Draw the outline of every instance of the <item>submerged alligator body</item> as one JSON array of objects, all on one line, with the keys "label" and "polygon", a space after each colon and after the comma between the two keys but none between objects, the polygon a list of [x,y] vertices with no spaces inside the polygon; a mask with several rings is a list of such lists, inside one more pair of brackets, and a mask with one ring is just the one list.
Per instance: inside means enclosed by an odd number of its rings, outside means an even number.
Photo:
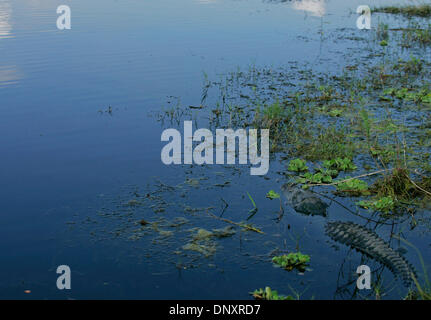
[{"label": "submerged alligator body", "polygon": [[285,197],[286,197],[287,201],[297,212],[309,215],[317,215],[326,216],[327,214],[326,209],[328,208],[328,204],[322,200],[313,193],[311,191],[305,190],[298,186],[294,185],[285,184],[281,188]]},{"label": "submerged alligator body", "polygon": [[411,264],[409,264],[407,260],[396,251],[391,248],[388,243],[383,240],[374,232],[360,225],[350,222],[343,222],[337,221],[327,223],[325,227],[327,235],[336,241],[349,246],[358,251],[379,262],[391,270],[395,277],[402,279],[405,286],[409,287],[412,281],[412,274],[414,275],[415,271]]}]

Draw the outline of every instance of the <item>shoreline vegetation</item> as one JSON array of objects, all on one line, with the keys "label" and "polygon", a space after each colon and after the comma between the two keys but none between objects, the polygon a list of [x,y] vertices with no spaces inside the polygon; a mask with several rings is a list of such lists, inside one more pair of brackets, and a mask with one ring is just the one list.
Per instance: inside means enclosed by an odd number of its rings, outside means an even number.
[{"label": "shoreline vegetation", "polygon": [[[270,128],[270,149],[273,154],[284,154],[288,157],[296,157],[289,163],[290,178],[305,188],[316,187],[333,187],[337,195],[365,196],[369,199],[358,202],[360,207],[395,214],[427,206],[431,197],[430,156],[430,144],[427,138],[431,132],[431,121],[428,114],[431,109],[431,85],[427,78],[428,62],[412,55],[409,60],[389,61],[390,57],[385,57],[383,62],[371,66],[366,70],[344,70],[342,76],[327,76],[308,72],[301,75],[305,82],[296,84],[293,91],[282,84],[293,76],[266,69],[251,69],[249,74],[238,72],[229,76],[225,83],[239,85],[241,92],[237,104],[222,102],[236,99],[226,94],[230,89],[215,83],[207,85],[217,87],[221,94],[220,101],[209,111],[208,107],[198,110],[209,115],[212,127]],[[270,77],[273,82],[263,88],[259,82],[266,77]],[[417,120],[414,124],[403,119],[406,115]],[[292,169],[295,165],[292,161],[300,164],[300,168]],[[247,83],[244,88],[240,82]],[[257,79],[251,84],[250,79]],[[356,174],[352,177],[347,172]]]},{"label": "shoreline vegetation", "polygon": [[[244,70],[239,69],[211,82],[205,74],[201,101],[196,106],[172,104],[166,109],[157,112],[156,117],[162,124],[178,125],[188,119],[194,119],[212,130],[217,128],[254,129],[268,128],[270,133],[270,152],[272,161],[279,161],[284,168],[282,172],[269,172],[283,180],[338,203],[349,201],[351,205],[342,205],[346,211],[375,224],[375,230],[379,226],[404,224],[413,230],[421,224],[419,213],[429,213],[431,206],[431,96],[430,59],[417,50],[428,50],[431,43],[431,25],[424,28],[412,23],[406,28],[391,28],[382,22],[371,32],[367,64],[360,58],[349,57],[348,63],[332,73],[317,72],[306,66],[281,68],[251,66]],[[216,252],[215,239],[231,237],[234,233],[231,229],[223,230],[222,237],[219,230],[192,229],[191,241],[182,248],[210,257]],[[297,248],[296,252],[273,256],[271,261],[287,272],[298,269],[304,272],[311,258]],[[409,288],[403,299],[430,299],[431,288],[421,253],[416,249],[422,265],[421,282],[412,274],[415,286]],[[373,12],[399,14],[405,17],[431,17],[431,4],[415,6],[375,8]],[[248,222],[235,222],[222,216],[229,204],[222,198],[224,204],[220,215],[216,216],[212,207],[198,209],[211,218],[262,236],[267,233]],[[292,299],[266,286],[250,293],[257,299],[280,300]],[[280,203],[279,221],[284,213],[280,196],[275,190],[259,196]],[[161,225],[151,221],[141,220],[142,230],[160,232]],[[247,192],[248,198],[252,205],[247,221],[257,215],[259,203]],[[162,203],[164,213],[167,206],[161,199],[160,192],[148,192],[142,201],[155,198]],[[184,183],[189,188],[197,188],[203,181],[191,177]],[[384,295],[378,279],[373,288],[376,300]],[[392,238],[403,241],[403,230],[391,232],[388,244]],[[163,185],[158,187],[174,192],[175,188]],[[137,201],[128,207],[139,206],[141,200]],[[223,188],[230,183],[214,185]],[[187,206],[189,212],[197,212]]]},{"label": "shoreline vegetation", "polygon": [[[311,70],[304,70],[294,75],[270,68],[258,68],[253,66],[247,71],[236,71],[220,82],[211,82],[206,79],[200,108],[191,108],[180,113],[191,115],[188,111],[205,114],[213,127],[270,128],[270,149],[273,154],[281,154],[286,160],[287,172],[284,176],[294,183],[317,192],[329,192],[325,188],[334,196],[351,198],[358,208],[364,209],[386,221],[397,220],[407,216],[413,229],[418,223],[414,215],[417,211],[430,209],[431,195],[430,137],[431,133],[431,83],[429,77],[430,62],[419,56],[411,54],[409,59],[393,58],[384,47],[390,44],[408,49],[415,45],[428,46],[431,42],[431,26],[424,30],[416,25],[404,29],[398,44],[393,44],[397,39],[387,25],[380,24],[375,31],[376,50],[382,49],[380,55],[372,65],[361,69],[359,64],[344,67],[341,76],[316,74]],[[374,12],[397,14],[409,17],[431,17],[431,5],[375,8]],[[409,292],[407,298],[429,299],[429,289],[423,290],[415,277],[414,282],[417,286],[416,294]],[[212,88],[218,91],[219,97],[214,107],[205,107],[204,102]],[[271,294],[262,290],[254,293],[255,299],[269,298]]]},{"label": "shoreline vegetation", "polygon": [[412,16],[425,18],[427,17],[431,17],[431,4],[422,4],[415,6],[416,5],[400,6],[391,6],[377,7],[372,9],[372,12],[384,13],[393,14],[401,14],[408,17],[414,17]]}]

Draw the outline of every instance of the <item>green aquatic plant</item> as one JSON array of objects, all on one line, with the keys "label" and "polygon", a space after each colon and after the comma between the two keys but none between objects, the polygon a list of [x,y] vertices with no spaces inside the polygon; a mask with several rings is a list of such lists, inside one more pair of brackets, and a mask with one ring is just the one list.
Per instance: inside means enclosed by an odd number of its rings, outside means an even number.
[{"label": "green aquatic plant", "polygon": [[364,108],[362,108],[359,112],[360,128],[365,136],[368,145],[370,145],[372,127],[374,123],[372,118],[370,118],[370,115],[368,111]]},{"label": "green aquatic plant", "polygon": [[319,108],[318,109],[320,113],[328,115],[332,117],[341,117],[346,109],[344,105],[341,105],[336,103],[334,104],[325,105]]},{"label": "green aquatic plant", "polygon": [[205,240],[211,238],[213,235],[213,233],[205,229],[201,228],[199,229],[198,229],[197,233],[193,236],[193,240],[197,241],[200,240]]},{"label": "green aquatic plant", "polygon": [[426,207],[431,195],[431,178],[424,176],[420,179],[415,179],[409,175],[409,170],[401,167],[390,170],[384,170],[384,174],[377,178],[369,188],[370,193],[375,195],[373,199],[361,201],[357,203],[360,207],[367,208],[376,211],[387,213],[396,209],[405,209],[399,212],[409,211],[413,205]]},{"label": "green aquatic plant", "polygon": [[331,169],[339,171],[352,171],[357,169],[357,167],[352,161],[352,160],[346,157],[342,158],[339,157],[331,160],[325,160],[323,163],[323,167],[328,168],[326,169]]},{"label": "green aquatic plant", "polygon": [[293,296],[288,295],[290,296],[279,295],[277,291],[273,290],[269,287],[265,287],[265,289],[261,288],[250,293],[256,300],[294,300]]},{"label": "green aquatic plant", "polygon": [[393,66],[393,70],[398,71],[402,71],[407,75],[418,75],[423,69],[424,65],[424,61],[421,59],[411,56],[409,60],[405,61],[401,59]]},{"label": "green aquatic plant", "polygon": [[352,196],[368,195],[370,194],[367,182],[364,181],[356,178],[345,177],[347,178],[336,184],[337,191],[340,192],[346,193]]},{"label": "green aquatic plant", "polygon": [[[214,236],[213,232],[207,230],[200,227],[191,237],[189,242],[182,246],[182,249],[186,251],[193,251],[198,253],[202,255],[207,258],[215,254],[216,250],[217,250],[217,246],[214,240],[212,239]],[[195,231],[193,228],[191,231]]]},{"label": "green aquatic plant", "polygon": [[316,172],[320,173],[325,176],[331,176],[329,177],[333,178],[337,177],[339,173],[338,170],[334,169],[322,168],[316,168]]},{"label": "green aquatic plant", "polygon": [[388,88],[383,91],[383,95],[386,96],[390,96],[395,97],[398,99],[406,101],[410,101],[426,103],[431,103],[431,91],[424,89],[416,91],[413,90],[408,88],[394,89],[396,88]]},{"label": "green aquatic plant", "polygon": [[421,97],[421,102],[428,104],[431,104],[431,92],[429,93],[428,93],[425,95]]},{"label": "green aquatic plant", "polygon": [[276,265],[277,265],[289,271],[296,269],[300,271],[300,272],[304,272],[306,267],[310,260],[310,256],[298,252],[294,253],[290,253],[286,255],[276,256],[272,258],[272,262]]},{"label": "green aquatic plant", "polygon": [[306,136],[299,138],[295,145],[295,150],[292,150],[295,155],[303,157],[304,159],[313,161],[318,160],[329,160],[335,157],[345,158],[344,157],[352,158],[356,151],[357,147],[353,142],[348,135],[348,128],[341,126],[332,125],[328,127],[317,125],[315,129],[317,134],[310,138]]},{"label": "green aquatic plant", "polygon": [[371,146],[369,149],[370,154],[374,157],[376,157],[380,159],[380,161],[386,164],[393,160],[396,154],[394,150],[393,145],[389,145],[381,146],[377,145],[375,146]]},{"label": "green aquatic plant", "polygon": [[425,46],[426,45],[430,45],[431,43],[431,25],[430,23],[427,27],[427,28],[415,30],[413,36],[413,40],[416,41]]},{"label": "green aquatic plant", "polygon": [[314,174],[307,172],[302,176],[297,178],[296,181],[301,184],[312,184],[331,183],[332,181],[332,176],[328,174],[324,174],[320,172]]},{"label": "green aquatic plant", "polygon": [[320,85],[318,88],[319,91],[321,95],[318,98],[319,100],[324,101],[328,101],[333,99],[334,91],[335,91],[333,86],[328,85]]},{"label": "green aquatic plant", "polygon": [[306,165],[306,161],[301,159],[294,159],[289,162],[288,171],[301,172],[306,171],[308,170],[308,166]]},{"label": "green aquatic plant", "polygon": [[405,48],[411,48],[413,44],[418,44],[423,47],[431,45],[431,23],[424,27],[416,23],[412,23],[409,28],[403,29],[401,41],[401,46]]},{"label": "green aquatic plant", "polygon": [[251,195],[247,192],[247,194],[253,206],[253,208],[249,210],[249,215],[247,219],[248,220],[252,218],[257,212],[258,211],[258,207],[257,207],[255,202]]},{"label": "green aquatic plant", "polygon": [[398,168],[393,170],[388,174],[384,175],[380,178],[375,181],[374,182],[370,189],[380,197],[390,197],[394,199],[398,199],[405,202],[409,202],[413,199],[420,195],[420,191],[413,185],[412,181],[409,176],[407,170],[402,168]]},{"label": "green aquatic plant", "polygon": [[284,110],[281,105],[279,101],[278,101],[266,106],[263,110],[263,114],[268,120],[269,121],[273,121],[277,122],[278,121],[282,121],[283,118],[285,114],[284,115]]},{"label": "green aquatic plant", "polygon": [[216,253],[217,248],[215,243],[213,242],[198,242],[194,241],[196,242],[190,242],[182,246],[182,249],[186,251],[193,251],[203,255],[203,256],[207,258],[210,257]]},{"label": "green aquatic plant", "polygon": [[285,102],[281,102],[277,100],[271,104],[266,104],[262,106],[259,102],[255,102],[254,118],[251,121],[253,126],[257,128],[267,128],[270,132],[271,150],[275,151],[280,149],[282,141],[284,141],[286,137],[286,126],[289,122],[291,116],[290,112],[288,108],[286,108]]},{"label": "green aquatic plant", "polygon": [[395,200],[390,196],[386,196],[388,197],[382,197],[378,199],[374,200],[364,200],[357,202],[357,205],[363,208],[381,212],[386,213],[387,213],[394,210],[396,204]]},{"label": "green aquatic plant", "polygon": [[389,30],[388,32],[389,27],[388,24],[382,23],[380,22],[377,27],[376,33],[377,39],[382,41],[383,40],[388,40],[389,38]]},{"label": "green aquatic plant", "polygon": [[280,194],[279,194],[273,190],[271,190],[267,193],[266,198],[272,199],[271,200],[280,198]]},{"label": "green aquatic plant", "polygon": [[332,110],[328,112],[328,116],[329,115],[332,117],[340,117],[342,115],[343,111],[342,109],[332,109]]}]

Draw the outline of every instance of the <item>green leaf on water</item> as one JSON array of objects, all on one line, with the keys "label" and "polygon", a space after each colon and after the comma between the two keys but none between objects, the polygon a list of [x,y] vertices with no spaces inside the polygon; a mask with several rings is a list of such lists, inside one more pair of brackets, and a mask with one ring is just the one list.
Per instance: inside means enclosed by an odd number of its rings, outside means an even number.
[{"label": "green leaf on water", "polygon": [[304,272],[306,267],[310,260],[310,256],[301,253],[301,252],[298,252],[294,253],[290,253],[286,255],[276,256],[272,258],[272,262],[277,265],[289,271],[294,270],[292,269],[297,269],[302,272]]},{"label": "green leaf on water", "polygon": [[272,200],[275,199],[280,198],[280,194],[276,193],[274,190],[270,190],[267,194],[266,197]]},{"label": "green leaf on water", "polygon": [[306,161],[301,159],[294,159],[289,162],[288,170],[291,171],[297,172],[306,171],[308,170],[308,168],[306,164]]}]

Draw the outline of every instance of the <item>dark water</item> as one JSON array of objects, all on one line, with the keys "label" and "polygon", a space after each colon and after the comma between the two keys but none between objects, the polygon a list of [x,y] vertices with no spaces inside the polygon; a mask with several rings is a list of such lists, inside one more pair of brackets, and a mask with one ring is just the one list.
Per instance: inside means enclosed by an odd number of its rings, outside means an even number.
[{"label": "dark water", "polygon": [[[353,13],[363,1],[305,1],[281,3],[260,1],[176,0],[13,1],[0,0],[0,145],[1,149],[0,298],[209,298],[250,298],[249,292],[268,285],[284,294],[301,293],[301,298],[349,298],[355,284],[349,284],[362,257],[344,247],[334,248],[324,234],[325,217],[303,217],[286,206],[286,216],[279,224],[273,222],[279,203],[264,198],[269,189],[279,190],[283,181],[275,172],[284,168],[278,160],[271,161],[269,180],[249,175],[247,168],[165,166],[160,160],[162,126],[153,114],[180,99],[182,105],[200,105],[204,73],[212,80],[239,67],[287,65],[291,62],[302,63],[322,72],[335,70],[340,63],[349,64],[348,52],[361,52],[363,43],[333,41],[331,33],[344,27],[349,34],[360,33],[355,27],[357,15]],[[184,214],[184,205],[202,208],[213,207],[217,215],[223,206],[222,197],[230,204],[224,217],[236,221],[244,220],[252,206],[245,192],[252,194],[260,209],[252,221],[265,232],[265,236],[247,232],[217,241],[216,255],[209,257],[182,257],[173,253],[185,244],[191,228],[198,227],[209,229],[226,227],[226,223],[210,218],[203,210],[192,215]],[[184,216],[191,224],[165,239],[156,232],[131,240],[133,224],[141,218],[152,219],[151,211],[122,209],[122,205],[133,197],[133,192],[144,194],[156,188],[159,180],[165,185],[182,186],[171,192],[164,190],[159,192],[170,204],[161,215],[170,220]],[[299,244],[300,250],[312,256],[310,268],[304,275],[273,268],[267,254],[275,249],[293,249]],[[56,267],[63,263],[72,268],[72,291],[61,291],[56,288]],[[61,31],[56,28],[56,7],[62,4],[70,5],[72,12],[72,29]],[[386,297],[398,298],[407,292],[385,269],[383,273],[391,290]],[[429,252],[429,236],[419,231],[408,235],[410,240],[423,252]],[[348,214],[340,205],[332,204],[330,208],[331,219],[345,219]],[[414,264],[420,266],[416,253],[410,249],[405,256]],[[185,179],[199,179],[199,186],[184,184]],[[382,236],[387,235],[391,228],[383,226],[379,231]],[[361,222],[360,217],[348,216],[351,221]],[[112,217],[100,217],[100,212],[108,212]],[[392,2],[373,1],[372,6]],[[226,188],[213,185],[231,182]],[[337,292],[346,283],[346,291]]]}]

